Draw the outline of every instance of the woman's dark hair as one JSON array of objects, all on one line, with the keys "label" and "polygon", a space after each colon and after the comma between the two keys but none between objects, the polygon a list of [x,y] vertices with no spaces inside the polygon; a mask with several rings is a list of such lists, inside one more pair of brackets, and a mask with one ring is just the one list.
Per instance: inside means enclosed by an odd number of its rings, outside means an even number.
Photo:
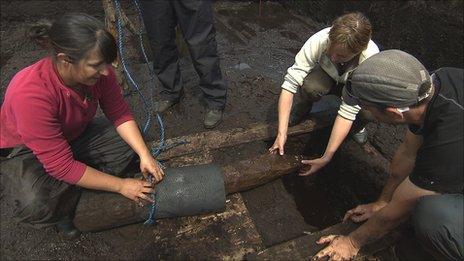
[{"label": "woman's dark hair", "polygon": [[30,38],[46,48],[54,52],[54,54],[65,53],[69,58],[71,63],[81,60],[87,55],[89,51],[95,48],[99,51],[105,63],[111,63],[117,58],[117,47],[114,37],[107,31],[102,23],[94,17],[81,13],[70,13],[63,16],[52,23],[45,21],[39,22],[31,27],[28,32]]}]

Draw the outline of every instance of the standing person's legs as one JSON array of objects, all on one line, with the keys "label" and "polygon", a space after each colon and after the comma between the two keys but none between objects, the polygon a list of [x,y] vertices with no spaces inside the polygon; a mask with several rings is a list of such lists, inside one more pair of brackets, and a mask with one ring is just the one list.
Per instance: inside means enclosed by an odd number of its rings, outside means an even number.
[{"label": "standing person's legs", "polygon": [[[181,74],[179,66],[179,55],[175,40],[175,28],[177,24],[176,15],[173,8],[173,1],[159,0],[154,0],[150,1],[140,1],[143,12],[143,19],[150,42],[154,58],[154,71],[162,84],[161,99],[157,106],[156,110],[161,112],[178,102],[180,98],[182,90],[182,85]],[[171,102],[168,104],[161,104],[167,101]]]},{"label": "standing person's legs", "polygon": [[464,248],[463,231],[464,227],[463,212],[464,199],[462,194],[446,194],[434,196],[426,196],[420,199],[412,215],[412,220],[415,230],[415,234],[419,242],[428,253],[438,260],[463,260],[464,256]]},{"label": "standing person's legs", "polygon": [[320,100],[323,96],[328,94],[336,84],[335,80],[334,80],[317,64],[305,78],[302,85],[299,93],[299,97],[296,97],[295,102],[293,103],[291,115],[290,116],[289,125],[293,126],[302,122],[311,110],[314,103]]},{"label": "standing person's legs", "polygon": [[[15,203],[14,213],[17,219],[36,228],[44,227],[71,222],[73,217],[75,208],[78,202],[81,190],[79,187],[58,180],[47,174],[43,166],[29,149],[24,147],[19,151],[15,151],[7,163],[15,165],[7,175],[10,192]],[[121,139],[110,122],[105,119],[97,119],[88,125],[84,133],[71,143],[71,147],[76,159],[99,170],[115,175],[123,176],[125,168],[129,165],[135,154],[131,148]]]},{"label": "standing person's legs", "polygon": [[216,32],[214,26],[214,21],[212,7],[212,2],[209,0],[183,0],[173,2],[179,24],[182,30],[184,38],[188,45],[190,54],[192,58],[194,66],[200,78],[200,87],[204,95],[205,101],[209,109],[214,109],[223,110],[225,106],[226,102],[227,87],[225,82],[222,77],[219,58],[217,52],[217,45],[215,37]]}]

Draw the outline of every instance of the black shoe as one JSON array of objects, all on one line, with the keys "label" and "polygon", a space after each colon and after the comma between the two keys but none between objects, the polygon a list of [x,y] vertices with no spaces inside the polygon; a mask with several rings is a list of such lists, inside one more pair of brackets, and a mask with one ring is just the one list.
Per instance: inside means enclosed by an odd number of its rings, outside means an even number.
[{"label": "black shoe", "polygon": [[56,228],[60,234],[69,239],[74,239],[78,238],[81,234],[81,231],[77,229],[74,225],[72,221],[70,221],[66,220],[68,221],[63,221],[56,224]]},{"label": "black shoe", "polygon": [[214,128],[220,124],[222,120],[223,114],[223,110],[219,109],[208,109],[205,114],[204,119],[204,126],[206,129],[210,129]]}]

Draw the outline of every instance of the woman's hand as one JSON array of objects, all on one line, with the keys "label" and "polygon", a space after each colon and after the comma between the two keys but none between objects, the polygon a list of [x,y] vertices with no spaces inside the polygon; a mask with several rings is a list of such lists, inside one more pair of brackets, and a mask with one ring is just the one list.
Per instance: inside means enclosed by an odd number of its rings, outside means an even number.
[{"label": "woman's hand", "polygon": [[164,173],[164,172],[158,163],[153,157],[151,154],[147,154],[147,155],[140,157],[140,169],[145,178],[147,178],[147,173],[151,174],[154,178],[156,184],[157,183],[163,179]]},{"label": "woman's hand", "polygon": [[278,151],[280,155],[284,155],[284,146],[286,142],[287,138],[287,135],[279,134],[278,134],[272,147],[268,149],[271,154],[276,154]]},{"label": "woman's hand", "polygon": [[118,192],[122,195],[136,202],[139,206],[143,206],[143,201],[153,202],[150,196],[150,194],[154,193],[154,189],[151,183],[147,181],[131,178],[122,179],[122,183],[120,188]]},{"label": "woman's hand", "polygon": [[299,175],[302,176],[307,176],[313,174],[322,168],[330,162],[330,159],[323,156],[323,157],[311,160],[302,160],[303,165],[304,163],[306,166],[301,169]]}]

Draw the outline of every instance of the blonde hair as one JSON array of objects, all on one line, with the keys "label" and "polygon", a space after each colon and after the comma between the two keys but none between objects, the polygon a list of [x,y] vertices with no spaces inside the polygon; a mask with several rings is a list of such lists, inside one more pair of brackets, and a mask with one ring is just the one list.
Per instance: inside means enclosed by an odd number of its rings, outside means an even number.
[{"label": "blonde hair", "polygon": [[367,17],[362,14],[363,13],[356,12],[352,13],[349,13],[339,17],[334,21],[330,30],[329,34],[330,44],[338,44],[356,54],[366,49],[372,34],[372,27],[370,22]]}]

